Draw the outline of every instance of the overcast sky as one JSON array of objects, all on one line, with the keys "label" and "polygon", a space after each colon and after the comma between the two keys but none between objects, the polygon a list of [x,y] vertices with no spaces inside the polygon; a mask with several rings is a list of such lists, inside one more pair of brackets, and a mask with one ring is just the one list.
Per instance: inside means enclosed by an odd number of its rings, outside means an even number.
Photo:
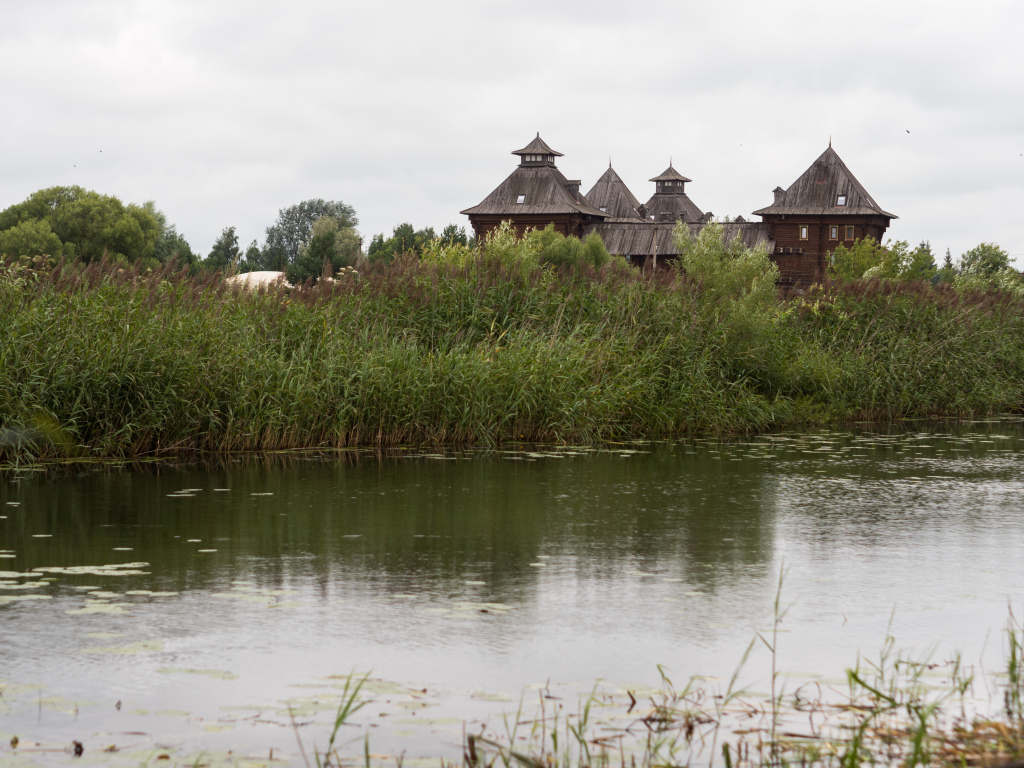
[{"label": "overcast sky", "polygon": [[280,208],[314,197],[341,200],[355,207],[365,239],[407,220],[417,227],[469,223],[457,212],[479,202],[516,167],[511,153],[537,133],[564,156],[558,167],[588,190],[610,161],[642,202],[671,157],[696,205],[717,215],[745,215],[772,202],[774,186],[788,187],[832,141],[835,149],[881,207],[899,216],[886,235],[958,254],[982,241],[998,242],[1024,267],[1024,4],[1018,0],[962,2],[668,2],[435,0],[431,2],[203,0],[4,0],[0,42],[0,209],[21,201],[38,188],[75,184],[136,203],[153,199],[197,251],[205,254],[224,227],[236,226],[243,248],[273,222]]}]

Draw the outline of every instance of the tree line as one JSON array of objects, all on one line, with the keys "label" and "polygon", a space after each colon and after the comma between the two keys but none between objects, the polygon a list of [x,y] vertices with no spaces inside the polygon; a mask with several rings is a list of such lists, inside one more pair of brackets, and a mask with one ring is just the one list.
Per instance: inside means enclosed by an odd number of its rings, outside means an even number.
[{"label": "tree line", "polygon": [[473,245],[464,228],[451,224],[438,236],[432,227],[416,230],[407,222],[395,227],[390,238],[378,233],[364,254],[355,209],[347,203],[316,198],[280,209],[275,222],[266,228],[262,246],[255,239],[243,251],[235,226],[224,228],[205,257],[195,251],[152,200],[138,206],[76,185],[38,190],[25,200],[0,212],[0,255],[78,258],[87,263],[105,258],[154,269],[173,260],[195,272],[225,270],[244,272],[266,270],[286,272],[289,282],[300,283],[311,277],[318,277],[328,268],[333,272],[362,260],[391,262],[399,253],[420,253],[427,244],[436,241]]},{"label": "tree line", "polygon": [[[375,234],[364,252],[356,211],[347,203],[314,198],[280,209],[276,220],[266,228],[262,246],[254,239],[243,252],[235,226],[225,227],[205,258],[196,252],[152,200],[139,205],[123,203],[116,197],[74,186],[45,188],[0,212],[0,256],[61,256],[89,262],[105,257],[153,269],[174,260],[195,272],[222,270],[244,272],[266,270],[284,272],[292,284],[355,265],[360,261],[391,263],[398,255],[410,253],[421,256],[432,248],[452,246],[475,250],[476,238],[467,235],[465,227],[450,224],[438,235],[431,226],[417,230],[409,222],[395,226],[390,236]],[[982,286],[991,283],[1024,292],[1024,278],[1010,266],[1009,254],[994,243],[984,242],[962,254],[955,263],[948,248],[940,267],[927,240],[912,249],[907,241],[888,241],[883,245],[868,237],[848,247],[840,243],[831,258],[832,277],[845,281],[867,277],[898,280],[922,280]],[[553,241],[545,246],[556,261],[555,251],[584,246]]]},{"label": "tree line", "polygon": [[839,281],[874,278],[902,281],[923,280],[933,284],[944,283],[957,284],[962,287],[981,287],[992,284],[1019,292],[1024,291],[1024,277],[1010,265],[1010,254],[995,243],[984,242],[965,252],[955,261],[947,248],[941,267],[937,263],[929,241],[921,241],[917,247],[912,249],[907,241],[888,241],[883,245],[871,237],[855,241],[850,248],[841,243],[833,253],[831,261],[832,276]]}]

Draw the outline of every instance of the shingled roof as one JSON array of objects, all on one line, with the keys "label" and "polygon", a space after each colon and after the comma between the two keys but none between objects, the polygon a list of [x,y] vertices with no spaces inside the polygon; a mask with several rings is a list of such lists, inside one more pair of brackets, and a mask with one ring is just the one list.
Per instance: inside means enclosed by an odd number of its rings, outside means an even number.
[{"label": "shingled roof", "polygon": [[668,214],[672,220],[681,219],[689,223],[697,223],[703,218],[704,214],[694,202],[683,192],[658,192],[646,203],[647,213],[659,222],[663,220],[663,214]]},{"label": "shingled roof", "polygon": [[[653,255],[655,238],[657,240],[657,256],[678,256],[679,252],[673,236],[675,223],[629,222],[604,222],[596,225],[594,229],[602,238],[609,252],[618,255],[645,256]],[[723,240],[730,244],[738,234],[745,247],[752,248],[763,243],[769,253],[775,249],[775,242],[770,238],[768,224],[761,222],[729,222],[720,224]],[[704,227],[701,223],[688,224],[691,234],[695,239]]]},{"label": "shingled roof", "polygon": [[516,155],[539,154],[558,156],[561,157],[563,154],[552,149],[541,139],[538,132],[536,138],[530,142],[527,146],[522,149],[514,151],[510,154]]},{"label": "shingled roof", "polygon": [[[592,206],[584,195],[568,190],[569,182],[554,165],[535,165],[531,166],[520,166],[480,203],[460,212],[465,215],[545,215],[581,213],[604,219],[609,215]],[[517,203],[519,195],[523,195],[523,203]]]},{"label": "shingled roof", "polygon": [[[830,146],[787,190],[775,189],[776,199],[772,205],[754,212],[755,215],[879,215],[893,219],[898,217],[882,210]],[[845,205],[837,205],[840,197],[845,195]]]},{"label": "shingled roof", "polygon": [[586,195],[587,200],[594,207],[604,211],[610,220],[644,220],[638,211],[641,205],[618,174],[610,166]]},{"label": "shingled roof", "polygon": [[673,167],[671,161],[669,167],[660,175],[652,178],[648,181],[656,182],[661,181],[672,181],[677,180],[685,182],[690,182],[692,180],[682,175]]}]

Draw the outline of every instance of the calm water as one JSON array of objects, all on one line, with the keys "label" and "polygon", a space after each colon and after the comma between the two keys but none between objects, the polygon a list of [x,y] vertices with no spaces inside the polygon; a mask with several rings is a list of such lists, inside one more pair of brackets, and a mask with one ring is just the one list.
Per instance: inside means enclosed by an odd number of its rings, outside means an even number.
[{"label": "calm water", "polygon": [[[361,755],[366,733],[373,754],[456,758],[463,724],[494,723],[544,683],[566,699],[590,692],[596,683],[621,689],[657,684],[661,663],[674,680],[731,674],[755,632],[769,627],[781,567],[787,567],[782,602],[792,604],[779,645],[780,665],[795,677],[840,678],[861,652],[875,656],[891,626],[899,647],[944,658],[959,649],[968,660],[999,667],[1008,608],[1024,596],[1024,428],[1007,418],[929,431],[786,434],[733,443],[635,444],[602,448],[376,457],[358,452],[327,461],[286,457],[268,463],[231,462],[214,469],[96,470],[63,477],[33,473],[0,479],[0,737],[20,736],[20,758],[47,765],[67,763],[64,752],[25,752],[84,742],[88,759],[136,764],[148,757],[235,759],[300,761],[293,718],[307,747],[323,743],[345,674],[370,672],[369,705],[342,734],[351,753]],[[752,686],[765,688],[767,655],[755,652],[742,675]],[[111,745],[122,751],[100,757],[95,751]],[[0,749],[0,766],[13,759],[11,750]]]}]

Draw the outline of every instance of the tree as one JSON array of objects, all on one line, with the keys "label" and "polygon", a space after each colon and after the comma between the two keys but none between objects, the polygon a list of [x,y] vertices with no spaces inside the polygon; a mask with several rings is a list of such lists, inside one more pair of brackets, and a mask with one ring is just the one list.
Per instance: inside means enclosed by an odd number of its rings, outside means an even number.
[{"label": "tree", "polygon": [[375,235],[372,240],[367,252],[367,258],[370,262],[381,261],[389,263],[398,255],[406,253],[421,254],[427,244],[437,239],[434,229],[431,226],[415,231],[411,223],[406,222],[395,227],[391,237],[386,240],[382,234]]},{"label": "tree", "polygon": [[448,245],[458,244],[463,246],[468,245],[468,240],[465,227],[459,227],[455,224],[449,224],[443,229],[439,239],[443,244]]},{"label": "tree", "polygon": [[853,280],[869,277],[894,280],[934,280],[936,273],[935,261],[928,241],[922,241],[916,249],[911,250],[908,241],[889,241],[883,246],[872,238],[868,237],[855,241],[849,249],[843,244],[838,245],[832,257],[832,273],[836,280]]},{"label": "tree", "polygon": [[1009,268],[1009,254],[994,243],[983,243],[964,253],[960,259],[961,273],[983,276],[989,276],[996,272]]},{"label": "tree", "polygon": [[160,225],[155,216],[143,207],[130,204],[126,206],[118,198],[75,187],[54,187],[38,191],[22,202],[0,212],[0,233],[30,221],[45,222],[62,243],[62,251],[65,256],[78,256],[87,262],[100,259],[105,254],[130,261],[155,257]]},{"label": "tree", "polygon": [[254,239],[247,248],[243,257],[239,263],[238,268],[240,272],[247,272],[256,271],[262,269],[263,254],[255,239]]},{"label": "tree", "polygon": [[203,263],[203,267],[211,271],[224,269],[237,261],[240,255],[239,242],[234,226],[223,228],[221,234],[215,242]]},{"label": "tree", "polygon": [[877,241],[870,237],[855,240],[850,248],[841,243],[837,246],[832,257],[832,273],[834,278],[841,281],[846,280],[856,280],[862,278],[867,271],[880,265],[883,258],[883,248]]},{"label": "tree", "polygon": [[196,264],[199,259],[183,236],[178,233],[175,225],[169,223],[165,213],[157,209],[154,201],[148,201],[143,204],[142,209],[151,215],[157,223],[157,237],[155,242],[154,257],[156,261],[162,264],[175,260],[178,264],[192,266]]},{"label": "tree", "polygon": [[944,259],[943,266],[937,270],[937,277],[940,282],[950,283],[953,282],[957,274],[957,271],[953,263],[951,253],[949,248],[947,248]]},{"label": "tree", "polygon": [[63,247],[59,237],[53,233],[47,221],[37,219],[25,221],[0,233],[0,256],[16,256],[61,255]]},{"label": "tree", "polygon": [[346,266],[353,266],[358,259],[360,243],[359,236],[352,227],[342,226],[338,220],[331,217],[323,217],[314,223],[309,241],[300,246],[299,257],[287,268],[287,280],[293,284],[300,284],[310,277],[319,278],[329,269],[332,274]]},{"label": "tree", "polygon": [[555,231],[553,224],[549,224],[544,230],[531,230],[524,236],[524,240],[536,246],[539,251],[539,263],[560,266],[574,266],[584,262],[596,267],[606,265],[611,259],[602,239],[596,232],[591,232],[585,239],[581,240],[573,236],[567,236]]},{"label": "tree", "polygon": [[335,219],[340,227],[354,228],[358,223],[354,208],[340,201],[328,201],[321,199],[310,199],[287,208],[280,209],[276,222],[266,230],[266,242],[261,254],[260,268],[267,270],[284,270],[299,257],[299,248],[310,240],[313,226],[316,221],[325,217]]}]

